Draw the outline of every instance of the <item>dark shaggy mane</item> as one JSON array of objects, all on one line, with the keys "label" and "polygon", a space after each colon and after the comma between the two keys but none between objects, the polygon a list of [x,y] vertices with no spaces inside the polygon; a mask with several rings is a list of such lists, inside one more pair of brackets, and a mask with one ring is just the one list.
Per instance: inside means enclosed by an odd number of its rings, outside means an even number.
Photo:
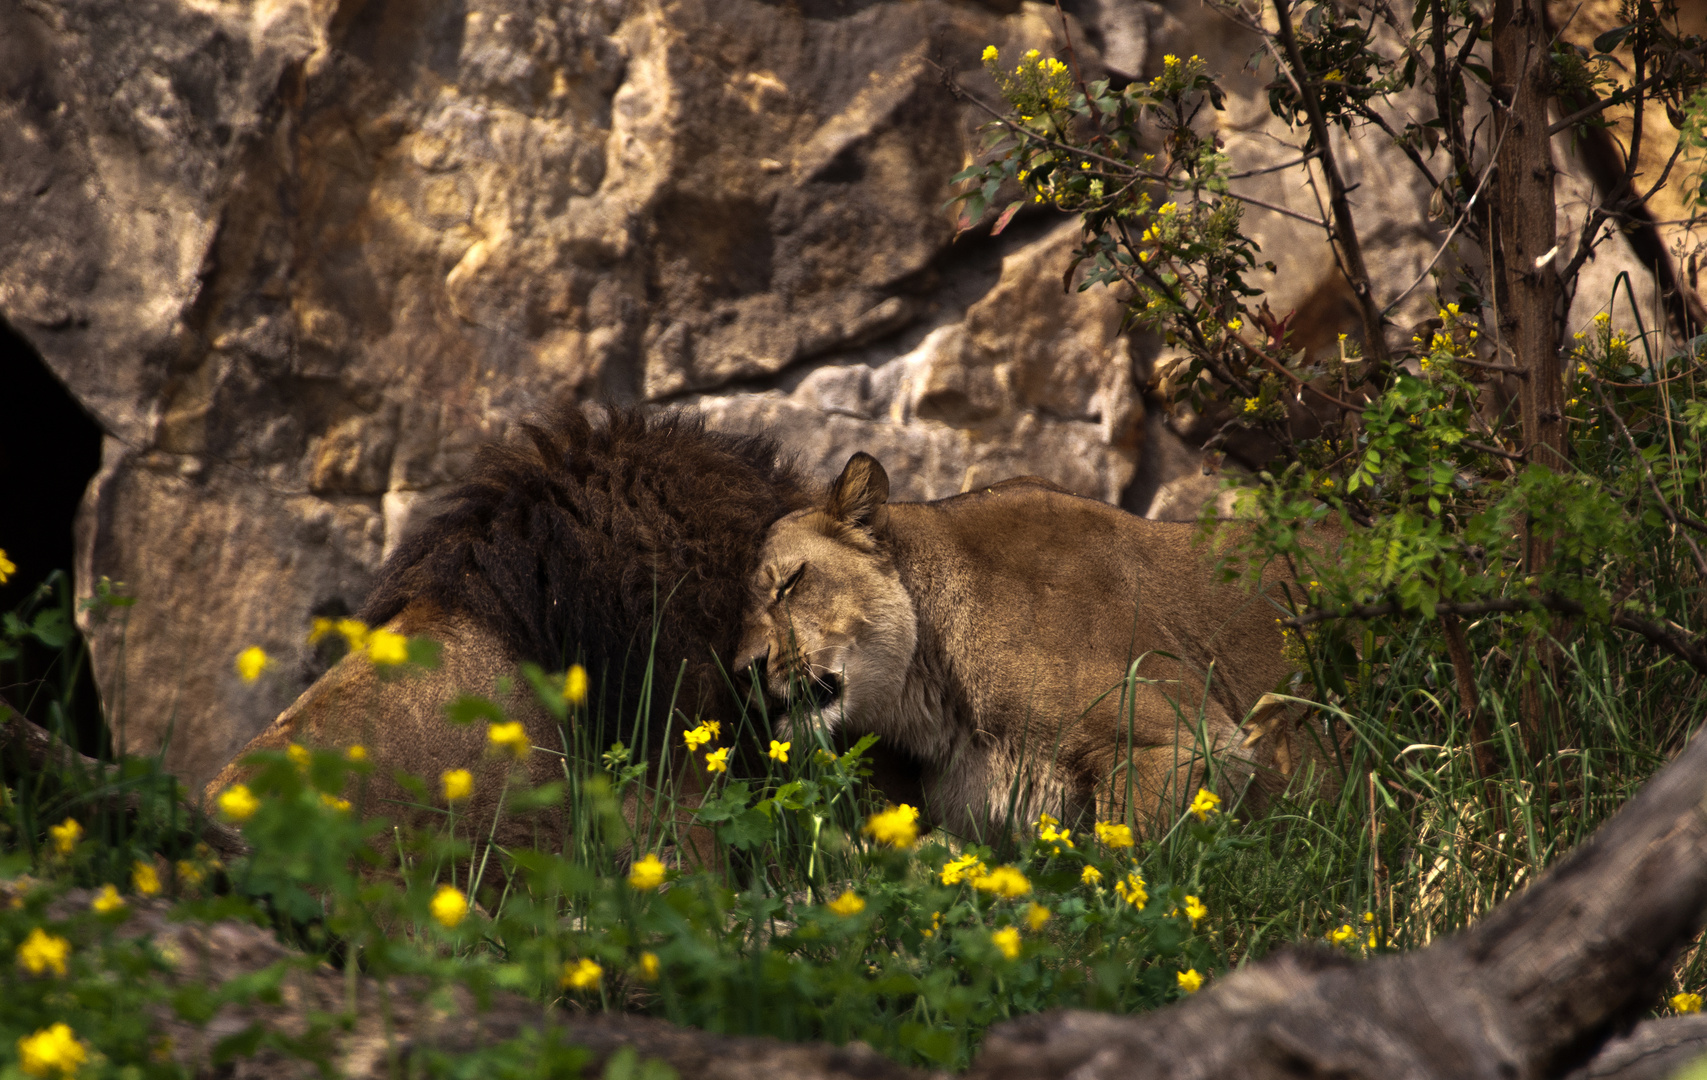
[{"label": "dark shaggy mane", "polygon": [[541,423],[523,426],[524,440],[482,449],[470,474],[387,560],[361,615],[371,625],[381,625],[418,600],[472,618],[501,639],[517,657],[559,672],[576,660],[586,664],[594,682],[635,702],[656,619],[659,629],[655,667],[665,701],[683,660],[691,667],[685,691],[708,707],[720,688],[711,653],[728,662],[735,645],[747,584],[765,533],[777,518],[806,504],[805,486],[790,463],[780,462],[774,440],[707,432],[700,418],[679,412],[607,408],[590,416],[578,406],[563,405]]}]

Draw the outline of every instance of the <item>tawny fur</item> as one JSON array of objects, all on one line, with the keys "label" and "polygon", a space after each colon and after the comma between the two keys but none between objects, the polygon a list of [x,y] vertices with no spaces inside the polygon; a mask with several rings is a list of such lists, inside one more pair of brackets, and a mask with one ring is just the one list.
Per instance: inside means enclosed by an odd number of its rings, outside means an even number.
[{"label": "tawny fur", "polygon": [[[320,746],[365,745],[375,766],[361,811],[395,817],[410,799],[390,778],[399,769],[425,778],[433,788],[446,768],[476,769],[476,795],[464,818],[481,831],[489,824],[507,768],[485,754],[485,723],[458,728],[444,717],[444,706],[463,692],[498,697],[500,679],[511,679],[511,692],[499,701],[524,723],[534,745],[561,751],[565,738],[517,673],[524,660],[558,673],[577,661],[587,666],[606,723],[589,737],[595,748],[619,738],[659,761],[670,730],[679,730],[683,716],[722,717],[727,733],[733,700],[717,664],[731,660],[746,588],[764,532],[779,516],[806,504],[803,487],[770,439],[713,434],[687,414],[613,409],[592,415],[568,405],[511,445],[485,448],[470,475],[389,559],[361,616],[370,623],[439,641],[442,666],[414,677],[382,680],[361,653],[345,658],[312,686],[208,785],[209,798],[246,775],[244,755],[297,742]],[[535,783],[562,777],[562,758],[535,751],[526,770]],[[656,630],[651,708],[640,717],[641,687]],[[527,823],[516,822],[505,836],[513,842],[531,842]],[[684,673],[675,715],[668,708],[679,670]]]},{"label": "tawny fur", "polygon": [[791,513],[772,526],[754,575],[737,663],[761,662],[769,692],[784,697],[819,688],[823,723],[836,733],[873,732],[922,761],[925,807],[934,820],[961,834],[986,833],[1013,812],[1027,824],[1046,811],[1066,820],[1169,820],[1206,780],[1206,751],[1230,768],[1218,778],[1225,795],[1263,767],[1270,748],[1240,730],[1248,711],[1287,677],[1271,574],[1263,593],[1221,583],[1193,525],[1148,521],[1028,477],[936,502],[889,504],[887,478],[874,458],[856,453],[823,504]]}]

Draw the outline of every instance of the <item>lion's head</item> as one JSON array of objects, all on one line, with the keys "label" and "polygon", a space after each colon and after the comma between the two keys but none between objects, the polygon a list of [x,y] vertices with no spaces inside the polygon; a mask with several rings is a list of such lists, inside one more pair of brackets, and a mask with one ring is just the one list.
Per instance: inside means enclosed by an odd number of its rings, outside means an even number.
[{"label": "lion's head", "polygon": [[917,645],[917,621],[914,605],[895,568],[886,537],[888,479],[880,463],[864,452],[852,456],[822,505],[785,515],[768,532],[751,585],[736,662],[740,669],[759,662],[766,688],[778,699],[795,700],[804,695],[819,710],[829,730],[864,726],[870,717],[896,706]]}]

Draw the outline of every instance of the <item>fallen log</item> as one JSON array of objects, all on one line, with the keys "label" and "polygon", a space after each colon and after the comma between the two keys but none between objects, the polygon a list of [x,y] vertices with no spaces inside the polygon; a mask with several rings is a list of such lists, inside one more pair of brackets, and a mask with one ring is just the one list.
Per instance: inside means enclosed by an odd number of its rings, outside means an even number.
[{"label": "fallen log", "polygon": [[[1706,739],[1690,746],[1587,842],[1472,928],[1414,953],[1357,963],[1323,950],[1294,949],[1242,970],[1177,1006],[1136,1017],[1061,1010],[1006,1022],[993,1029],[972,1072],[982,1080],[1073,1076],[1077,1080],[1120,1077],[1159,1078],[1325,1076],[1395,1080],[1447,1077],[1518,1079],[1562,1076],[1592,1064],[1600,1050],[1658,1003],[1676,958],[1701,928],[1707,893],[1707,750]],[[1639,1034],[1663,1043],[1669,1036],[1651,1024]],[[1649,1075],[1589,1071],[1584,1076]]]}]

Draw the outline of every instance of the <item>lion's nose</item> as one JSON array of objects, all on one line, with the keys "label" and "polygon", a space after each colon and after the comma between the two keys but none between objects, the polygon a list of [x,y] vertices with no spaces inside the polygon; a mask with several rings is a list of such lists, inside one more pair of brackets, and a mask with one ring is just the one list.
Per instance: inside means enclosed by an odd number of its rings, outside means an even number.
[{"label": "lion's nose", "polygon": [[765,643],[759,643],[738,651],[733,668],[738,672],[745,672],[755,664],[759,664],[761,672],[765,671],[769,656],[769,646]]}]

